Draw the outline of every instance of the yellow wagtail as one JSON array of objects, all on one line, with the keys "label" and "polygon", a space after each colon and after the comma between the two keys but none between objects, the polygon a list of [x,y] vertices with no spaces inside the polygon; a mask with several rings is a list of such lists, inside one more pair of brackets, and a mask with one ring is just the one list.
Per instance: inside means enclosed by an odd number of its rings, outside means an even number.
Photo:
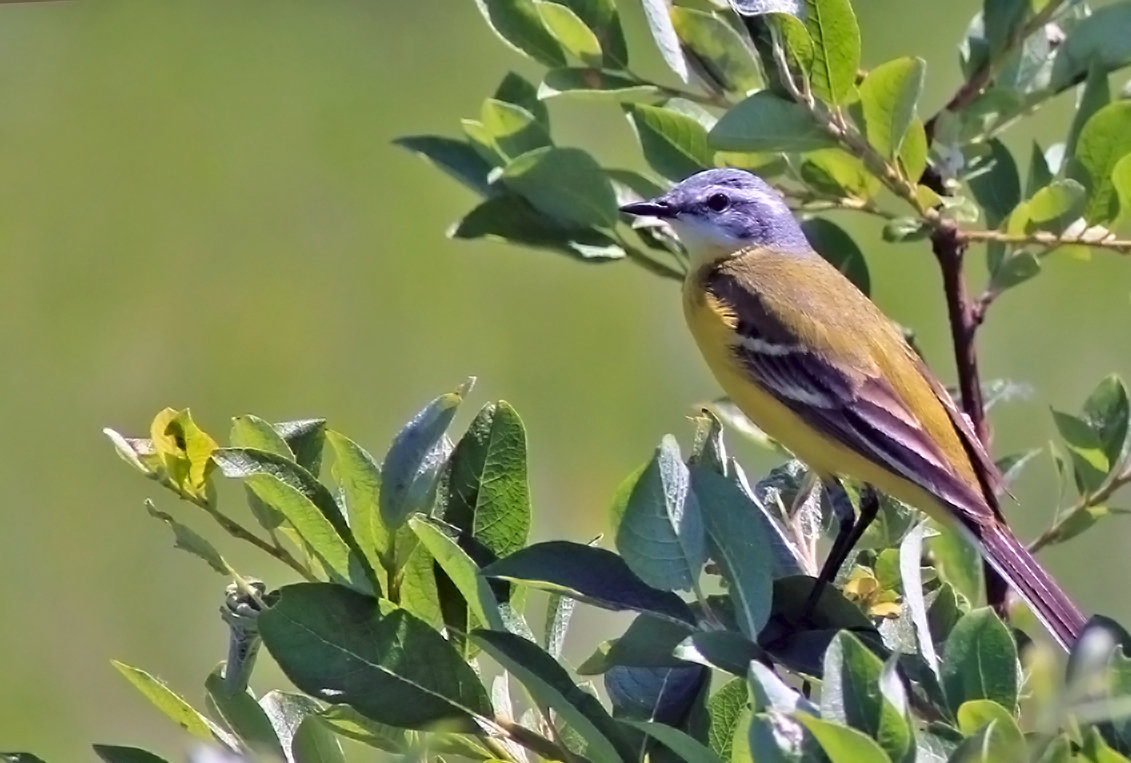
[{"label": "yellow wagtail", "polygon": [[[732,168],[699,172],[655,199],[623,205],[622,212],[667,220],[687,249],[691,262],[682,293],[686,320],[705,359],[725,392],[748,417],[810,467],[828,486],[838,486],[836,475],[851,476],[958,528],[1027,604],[1066,650],[1077,639],[1086,622],[1080,611],[1009,530],[995,497],[1002,485],[999,471],[946,391],[905,340],[900,330],[850,281],[812,249],[796,219],[779,194],[754,174]],[[876,512],[863,510],[837,567]]]}]

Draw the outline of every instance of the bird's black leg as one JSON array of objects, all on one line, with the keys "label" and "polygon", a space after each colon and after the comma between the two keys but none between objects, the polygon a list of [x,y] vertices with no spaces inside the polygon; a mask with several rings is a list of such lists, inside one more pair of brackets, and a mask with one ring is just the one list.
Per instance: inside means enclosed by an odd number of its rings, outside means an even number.
[{"label": "bird's black leg", "polygon": [[843,486],[838,480],[829,479],[824,484],[829,496],[833,511],[838,519],[838,532],[806,603],[805,612],[809,614],[816,605],[825,587],[835,579],[841,567],[864,533],[877,516],[879,507],[878,495],[870,485],[864,484],[861,489],[859,517],[856,517],[851,501]]}]

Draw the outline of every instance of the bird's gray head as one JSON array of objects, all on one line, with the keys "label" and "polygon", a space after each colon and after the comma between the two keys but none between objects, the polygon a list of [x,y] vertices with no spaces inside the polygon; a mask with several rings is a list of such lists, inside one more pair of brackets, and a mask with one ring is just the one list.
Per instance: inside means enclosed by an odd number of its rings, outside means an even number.
[{"label": "bird's gray head", "polygon": [[694,258],[718,259],[750,246],[768,247],[783,252],[800,253],[812,250],[793,214],[779,194],[763,180],[751,173],[741,169],[711,169],[692,175],[655,199],[623,205],[621,211],[636,215],[656,217],[668,221]]}]

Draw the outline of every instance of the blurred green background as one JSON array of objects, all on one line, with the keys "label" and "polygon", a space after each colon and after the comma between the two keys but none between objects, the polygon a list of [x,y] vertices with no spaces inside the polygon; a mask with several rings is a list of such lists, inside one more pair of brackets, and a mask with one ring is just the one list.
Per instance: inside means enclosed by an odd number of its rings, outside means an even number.
[{"label": "blurred green background", "polygon": [[[250,411],[272,420],[320,415],[380,455],[401,422],[429,399],[473,373],[481,380],[459,423],[488,398],[506,397],[524,414],[531,442],[537,537],[591,538],[605,529],[605,510],[615,486],[669,430],[688,440],[690,410],[717,392],[682,327],[676,287],[625,264],[584,266],[557,255],[446,239],[443,230],[474,203],[471,194],[389,142],[402,133],[457,133],[509,67],[536,78],[540,71],[503,46],[481,21],[472,0],[169,2],[91,0],[2,6],[0,29],[0,358],[0,414],[6,434],[0,445],[0,749],[31,749],[51,760],[88,760],[90,741],[145,745],[178,760],[187,740],[131,689],[108,663],[112,657],[149,669],[196,702],[204,676],[223,655],[227,637],[216,613],[225,582],[192,557],[171,550],[170,536],[141,506],[147,496],[217,539],[199,509],[177,502],[121,465],[99,430],[105,425],[141,435],[161,406],[192,406],[198,421],[223,440],[229,417]],[[998,455],[1052,438],[1049,405],[1074,411],[1103,373],[1131,374],[1131,261],[1099,253],[1089,263],[1052,256],[1044,274],[996,304],[981,340],[983,375],[1028,382],[1034,395],[994,411]],[[929,60],[924,112],[934,112],[958,82],[955,46],[979,2],[860,0],[866,66],[909,53]],[[945,379],[953,376],[935,265],[924,244],[887,245],[866,221],[852,228],[869,256],[876,300],[899,321],[916,329],[925,352]],[[1113,522],[1043,557],[1084,607],[1130,621],[1128,526]],[[639,167],[627,123],[613,105],[554,103],[552,110],[558,143],[587,147],[608,162]],[[1047,457],[1025,475],[1010,515],[1024,537],[1050,521],[1056,491]],[[1065,133],[1072,105],[1068,96],[1008,137],[1025,157],[1032,136],[1051,144]],[[291,580],[284,569],[232,543],[219,544],[238,568],[276,585]],[[635,1],[622,0],[634,53],[660,78]],[[572,636],[570,654],[581,655],[608,633],[587,616]],[[756,475],[775,462],[769,454],[745,449],[743,459]],[[266,663],[255,688],[268,689],[279,679]],[[981,253],[973,254],[972,276],[982,279]]]}]

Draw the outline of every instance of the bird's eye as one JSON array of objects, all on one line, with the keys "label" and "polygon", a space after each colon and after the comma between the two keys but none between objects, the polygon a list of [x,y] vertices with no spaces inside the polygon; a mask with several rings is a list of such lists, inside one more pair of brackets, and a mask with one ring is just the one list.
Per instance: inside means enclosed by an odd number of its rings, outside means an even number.
[{"label": "bird's eye", "polygon": [[722,193],[713,193],[706,200],[707,207],[713,211],[718,212],[724,211],[729,205],[729,199],[727,195]]}]

